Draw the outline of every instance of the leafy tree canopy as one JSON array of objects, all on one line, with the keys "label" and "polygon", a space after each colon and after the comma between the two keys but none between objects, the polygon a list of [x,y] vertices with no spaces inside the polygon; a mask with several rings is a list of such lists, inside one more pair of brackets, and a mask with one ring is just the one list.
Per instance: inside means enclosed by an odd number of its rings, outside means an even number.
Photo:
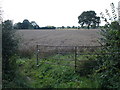
[{"label": "leafy tree canopy", "polygon": [[100,21],[100,17],[96,16],[96,15],[95,11],[85,11],[79,16],[78,17],[79,22],[78,20],[78,22],[81,26],[82,28],[85,24],[89,30],[90,26],[93,28],[95,28],[99,26]]},{"label": "leafy tree canopy", "polygon": [[31,21],[31,23],[28,19],[24,19],[22,23],[20,22],[19,22],[15,24],[14,25],[14,29],[39,29],[39,25],[34,21]]},{"label": "leafy tree canopy", "polygon": [[30,20],[25,19],[24,21],[23,19],[22,26],[23,24],[23,29],[29,29],[31,26],[30,22],[28,21]]}]

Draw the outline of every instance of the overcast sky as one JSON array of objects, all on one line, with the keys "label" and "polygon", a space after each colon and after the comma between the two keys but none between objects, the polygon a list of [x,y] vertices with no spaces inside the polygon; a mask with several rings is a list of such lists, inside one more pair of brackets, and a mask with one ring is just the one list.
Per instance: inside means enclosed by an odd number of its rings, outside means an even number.
[{"label": "overcast sky", "polygon": [[[105,14],[105,9],[108,9],[111,13],[111,10],[110,3],[114,3],[116,7],[117,8],[119,0],[0,0],[2,4],[0,4],[2,8],[3,12],[3,19],[6,20],[8,19],[13,20],[14,23],[18,22],[22,22],[24,19],[28,19],[30,21],[36,21],[36,22],[40,27],[43,26],[51,25],[52,26],[74,26],[79,26],[78,21],[78,16],[84,11],[94,10],[97,14],[99,16],[100,16],[100,12],[104,12]],[[116,10],[117,12],[117,9]]]}]

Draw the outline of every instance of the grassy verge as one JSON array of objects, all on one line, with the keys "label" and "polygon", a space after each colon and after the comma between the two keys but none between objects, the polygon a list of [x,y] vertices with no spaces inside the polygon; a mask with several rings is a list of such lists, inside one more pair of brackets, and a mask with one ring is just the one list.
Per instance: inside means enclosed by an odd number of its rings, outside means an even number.
[{"label": "grassy verge", "polygon": [[[74,70],[75,70],[74,67],[70,66],[64,66],[60,64],[72,64],[75,62],[67,61],[68,60],[57,61],[53,59],[49,58],[50,59],[46,59],[38,63],[40,63],[39,67],[36,66],[36,58],[32,58],[30,59],[19,59],[18,58],[17,63],[19,66],[19,70],[21,74],[21,75],[25,76],[27,81],[26,84],[27,84],[26,86],[34,88],[99,88],[99,86],[98,82],[93,80],[89,77],[85,76],[80,76],[80,74],[79,73],[75,73]],[[45,62],[54,63],[57,65],[51,64],[47,64]],[[65,58],[68,56],[63,56],[61,58]],[[55,57],[57,57],[56,55]],[[19,78],[21,78],[20,76]]]}]

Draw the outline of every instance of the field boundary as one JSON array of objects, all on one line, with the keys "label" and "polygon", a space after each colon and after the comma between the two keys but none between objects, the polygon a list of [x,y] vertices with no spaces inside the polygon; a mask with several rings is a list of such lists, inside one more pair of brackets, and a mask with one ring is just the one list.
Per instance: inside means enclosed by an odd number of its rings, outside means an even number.
[{"label": "field boundary", "polygon": [[[45,61],[43,62],[47,64],[58,65],[69,66],[73,66],[75,69],[75,73],[77,70],[77,68],[81,68],[83,67],[77,64],[80,63],[86,63],[84,62],[89,61],[92,60],[90,61],[94,63],[96,62],[93,57],[94,56],[103,55],[107,55],[111,53],[102,53],[102,54],[97,51],[102,50],[103,47],[101,46],[57,46],[43,45],[37,44],[36,47],[36,62],[37,66],[39,66],[40,61]],[[60,61],[59,63],[56,63],[52,62],[54,63],[44,62],[48,59],[51,60]],[[72,62],[72,64],[63,64],[65,63],[59,64],[62,62],[63,62],[66,61]],[[91,68],[95,66],[88,65],[90,66],[86,66],[87,68]],[[112,53],[119,54],[120,54],[120,52],[114,52]]]}]

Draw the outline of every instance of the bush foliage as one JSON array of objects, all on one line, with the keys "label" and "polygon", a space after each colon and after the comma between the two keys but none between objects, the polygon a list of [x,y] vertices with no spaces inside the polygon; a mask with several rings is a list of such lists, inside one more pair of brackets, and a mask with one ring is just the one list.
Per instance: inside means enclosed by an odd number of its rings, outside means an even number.
[{"label": "bush foliage", "polygon": [[103,28],[102,27],[101,34],[103,37],[101,39],[101,44],[103,45],[103,49],[100,51],[103,55],[98,56],[97,58],[99,65],[97,66],[97,70],[96,70],[98,77],[101,82],[100,83],[101,87],[106,88],[120,88],[120,76],[119,78],[120,74],[120,26],[118,22],[116,21],[112,22],[111,24],[109,24]]},{"label": "bush foliage", "polygon": [[2,24],[2,67],[3,73],[2,71],[3,75],[3,81],[6,80],[10,81],[14,78],[16,70],[16,59],[15,55],[18,47],[19,38],[15,35],[15,30],[13,30],[13,25],[11,20],[6,20],[8,21],[4,21]]}]

